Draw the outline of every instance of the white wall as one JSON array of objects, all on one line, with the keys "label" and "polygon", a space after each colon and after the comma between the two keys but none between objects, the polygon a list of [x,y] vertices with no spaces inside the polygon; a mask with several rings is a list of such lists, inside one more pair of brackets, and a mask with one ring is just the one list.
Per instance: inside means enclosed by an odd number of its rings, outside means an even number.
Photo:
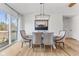
[{"label": "white wall", "polygon": [[79,40],[79,15],[77,15],[73,17],[72,20],[72,25],[71,23],[72,29],[72,38]]},{"label": "white wall", "polygon": [[[53,14],[55,15],[51,14],[49,15],[51,15],[48,26],[48,32],[53,32],[58,33],[58,31],[63,29],[63,19],[61,14]],[[28,35],[33,34],[31,33],[35,31],[34,27],[34,25],[35,15],[37,14],[27,14],[29,15],[25,15],[24,18],[25,28],[26,32]]]},{"label": "white wall", "polygon": [[72,22],[71,24],[72,18],[71,16],[63,16],[63,28],[66,32],[66,37],[71,37],[72,33],[71,35],[72,30],[71,26]]},{"label": "white wall", "polygon": [[67,16],[70,18],[66,18],[66,17],[63,19],[64,21],[63,20],[64,28],[68,33],[67,34],[68,37],[71,37],[77,40],[79,40],[79,15],[76,15],[72,17],[71,16]]}]

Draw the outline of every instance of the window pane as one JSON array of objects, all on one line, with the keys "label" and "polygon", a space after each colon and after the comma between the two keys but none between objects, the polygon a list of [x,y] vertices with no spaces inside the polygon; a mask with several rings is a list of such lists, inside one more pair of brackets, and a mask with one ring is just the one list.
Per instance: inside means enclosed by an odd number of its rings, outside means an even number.
[{"label": "window pane", "polygon": [[7,17],[7,13],[2,10],[0,10],[0,48],[9,44],[9,35],[8,37],[9,32],[8,34],[9,21]]},{"label": "window pane", "polygon": [[18,29],[17,24],[17,18],[16,17],[12,17],[11,24],[11,40],[13,43],[16,39],[17,41],[17,27]]}]

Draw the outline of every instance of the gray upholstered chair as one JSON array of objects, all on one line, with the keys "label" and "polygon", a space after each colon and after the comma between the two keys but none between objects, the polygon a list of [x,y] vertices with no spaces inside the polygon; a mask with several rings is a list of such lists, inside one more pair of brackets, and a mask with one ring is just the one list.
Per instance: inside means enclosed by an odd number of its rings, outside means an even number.
[{"label": "gray upholstered chair", "polygon": [[44,40],[43,41],[44,45],[44,49],[45,49],[45,45],[50,45],[51,47],[51,52],[53,47],[54,49],[55,47],[55,46],[53,38],[53,33],[51,33],[45,32],[44,35]]},{"label": "gray upholstered chair", "polygon": [[66,33],[65,31],[60,31],[58,36],[55,37],[55,38],[56,47],[58,42],[60,46],[60,43],[62,43],[64,48],[65,37]]},{"label": "gray upholstered chair", "polygon": [[32,47],[34,51],[35,45],[40,45],[40,49],[41,49],[41,45],[42,41],[41,43],[42,38],[41,40],[42,36],[42,32],[33,32],[32,46]]},{"label": "gray upholstered chair", "polygon": [[29,44],[29,48],[31,45],[31,43],[32,39],[27,36],[25,32],[25,30],[20,30],[21,35],[23,39],[22,42],[22,46],[20,47],[23,47],[23,43],[24,43],[28,42]]}]

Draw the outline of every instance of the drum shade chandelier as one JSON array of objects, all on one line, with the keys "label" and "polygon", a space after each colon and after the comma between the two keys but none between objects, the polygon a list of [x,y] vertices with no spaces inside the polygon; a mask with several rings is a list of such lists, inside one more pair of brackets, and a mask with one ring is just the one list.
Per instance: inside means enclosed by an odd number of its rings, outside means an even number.
[{"label": "drum shade chandelier", "polygon": [[50,16],[50,15],[45,14],[44,9],[44,3],[40,3],[40,14],[36,15],[35,18],[37,20],[49,20]]}]

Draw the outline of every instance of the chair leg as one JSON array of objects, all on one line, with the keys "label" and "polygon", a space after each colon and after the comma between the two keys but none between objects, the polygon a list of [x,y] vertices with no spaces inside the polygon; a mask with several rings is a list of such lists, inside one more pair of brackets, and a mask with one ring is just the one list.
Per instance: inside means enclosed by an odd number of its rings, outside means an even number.
[{"label": "chair leg", "polygon": [[60,45],[62,43],[59,43],[59,47]]},{"label": "chair leg", "polygon": [[31,41],[29,41],[29,49],[31,46]]},{"label": "chair leg", "polygon": [[51,53],[52,51],[52,44],[51,46]]},{"label": "chair leg", "polygon": [[23,41],[21,47],[22,49],[23,46]]},{"label": "chair leg", "polygon": [[44,53],[45,51],[45,44],[44,46]]},{"label": "chair leg", "polygon": [[55,45],[57,49],[56,42],[55,44]]},{"label": "chair leg", "polygon": [[58,48],[57,45],[57,43],[55,43],[56,48]]},{"label": "chair leg", "polygon": [[40,50],[41,52],[42,45],[40,43]]},{"label": "chair leg", "polygon": [[64,41],[63,43],[63,49],[64,47]]},{"label": "chair leg", "polygon": [[29,42],[29,49],[30,47],[30,40]]},{"label": "chair leg", "polygon": [[34,44],[32,44],[33,52],[34,50]]}]

